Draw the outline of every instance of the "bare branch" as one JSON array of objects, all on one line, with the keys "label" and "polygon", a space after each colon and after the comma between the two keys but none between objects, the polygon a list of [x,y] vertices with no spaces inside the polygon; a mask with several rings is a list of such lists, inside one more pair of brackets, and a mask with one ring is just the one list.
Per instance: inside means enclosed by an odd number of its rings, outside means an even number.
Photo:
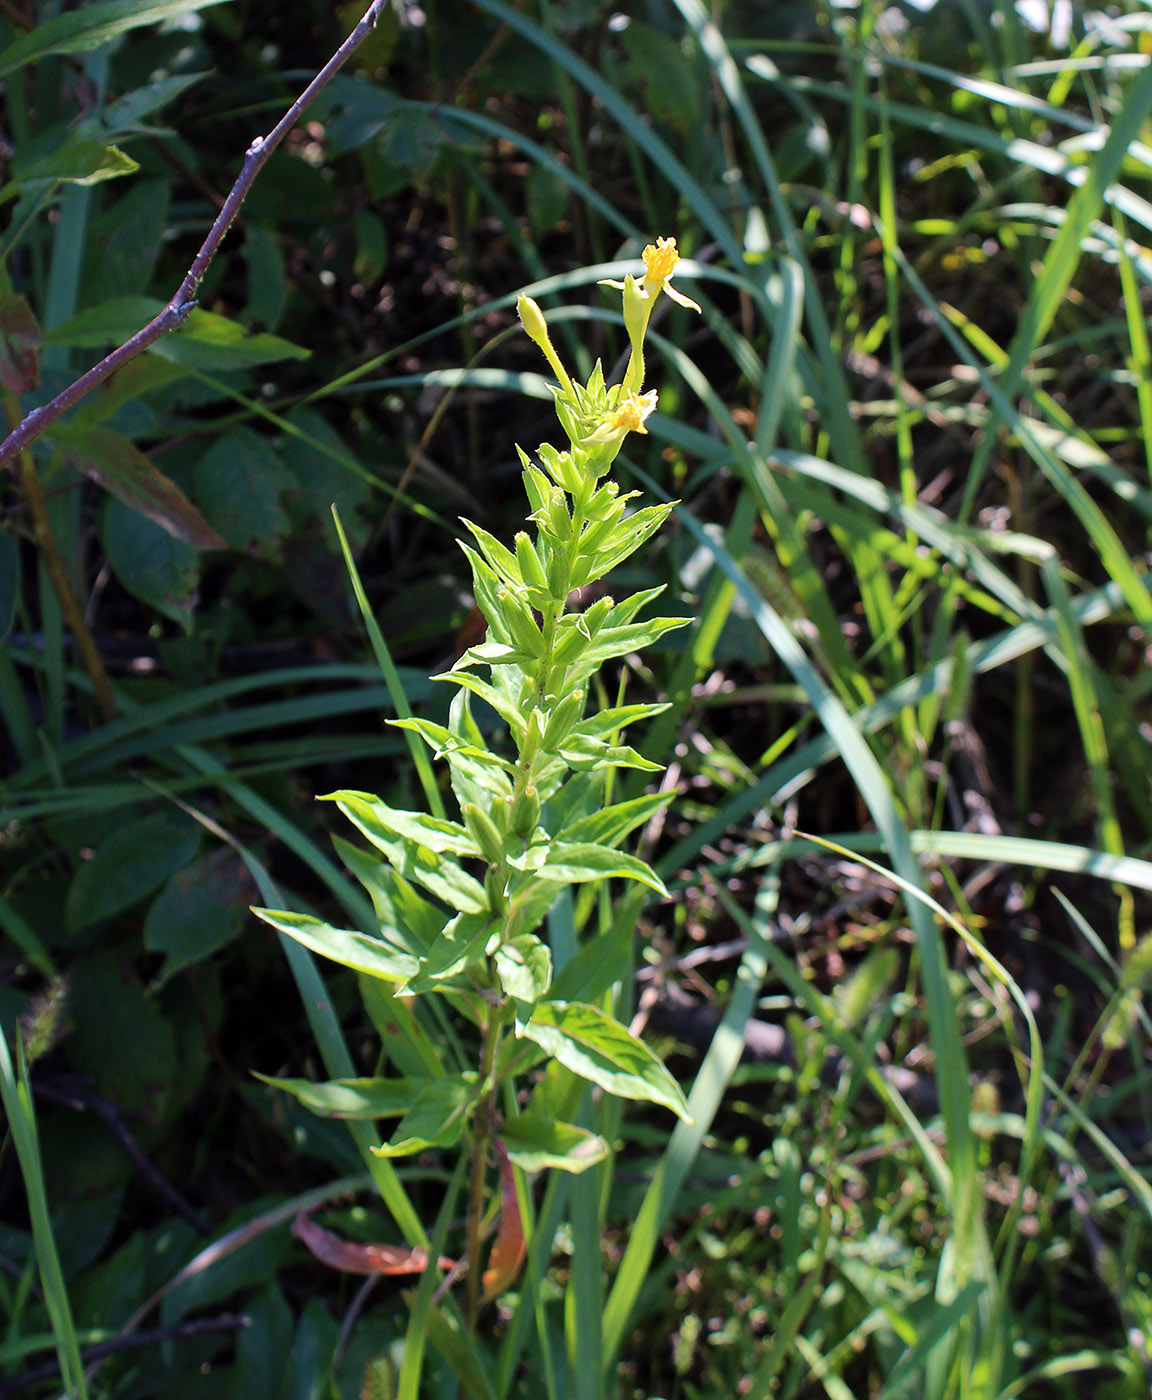
[{"label": "bare branch", "polygon": [[254,140],[247,150],[240,173],[176,294],[153,320],[67,387],[51,402],[29,413],[0,446],[0,468],[9,467],[19,454],[96,387],[162,337],[183,324],[194,307],[197,289],[260,169],[309,106],[372,31],[387,0],[373,0],[359,23],[267,136]]}]

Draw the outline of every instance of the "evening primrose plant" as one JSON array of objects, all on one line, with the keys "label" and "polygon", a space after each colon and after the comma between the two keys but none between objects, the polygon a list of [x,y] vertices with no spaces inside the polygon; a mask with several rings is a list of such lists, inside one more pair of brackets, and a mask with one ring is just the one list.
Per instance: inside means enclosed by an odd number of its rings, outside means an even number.
[{"label": "evening primrose plant", "polygon": [[[665,896],[663,882],[648,864],[620,847],[669,800],[662,793],[609,802],[613,769],[660,770],[622,740],[626,728],[667,708],[655,702],[588,709],[589,683],[605,662],[639,651],[688,619],[639,617],[661,590],[645,590],[619,601],[603,595],[582,609],[571,600],[644,545],[665,521],[672,505],[631,506],[637,492],[622,493],[608,474],[629,432],[643,434],[658,397],[643,388],[645,330],[660,295],[700,310],[668,284],[678,260],[674,239],[644,249],[644,275],[606,284],[621,291],[631,355],[622,383],[608,386],[598,363],[584,385],[573,380],[558,357],[542,309],[526,295],[517,304],[522,324],[555,373],[555,408],[567,445],[541,445],[534,459],[518,448],[531,512],[510,548],[468,520],[472,543],[462,545],[471,567],[476,604],[487,621],[487,635],[439,679],[455,687],[447,725],[412,717],[392,721],[417,735],[447,767],[459,819],[395,809],[368,792],[342,791],[329,796],[373,847],[372,853],[339,841],[340,853],[372,897],[379,926],[369,933],[337,929],[309,915],[258,909],[261,918],[313,951],[359,971],[392,1008],[407,1009],[415,997],[440,996],[473,1027],[454,1068],[431,1046],[397,1061],[400,1075],[316,1085],[302,1080],[272,1080],[318,1112],[348,1117],[400,1119],[389,1140],[371,1150],[381,1159],[462,1148],[470,1179],[465,1248],[467,1317],[515,1281],[524,1253],[514,1170],[579,1172],[608,1156],[607,1142],[575,1121],[588,1083],[619,1097],[656,1103],[687,1119],[682,1092],[659,1058],[611,1013],[611,998],[583,1001],[554,995],[552,950],[540,931],[563,889],[578,884],[623,879]],[[484,1274],[479,1269],[484,1227],[502,1200],[502,1222]],[[500,720],[492,739],[472,713],[477,700]]]}]

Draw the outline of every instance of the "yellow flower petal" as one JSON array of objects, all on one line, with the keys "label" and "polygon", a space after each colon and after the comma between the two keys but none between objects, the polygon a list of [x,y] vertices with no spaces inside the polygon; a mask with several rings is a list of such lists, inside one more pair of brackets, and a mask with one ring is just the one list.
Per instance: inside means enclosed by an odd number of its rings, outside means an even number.
[{"label": "yellow flower petal", "polygon": [[647,435],[645,421],[656,408],[657,392],[653,390],[643,394],[632,394],[627,396],[616,409],[608,413],[597,429],[584,441],[588,444],[609,444],[620,440],[630,431]]}]

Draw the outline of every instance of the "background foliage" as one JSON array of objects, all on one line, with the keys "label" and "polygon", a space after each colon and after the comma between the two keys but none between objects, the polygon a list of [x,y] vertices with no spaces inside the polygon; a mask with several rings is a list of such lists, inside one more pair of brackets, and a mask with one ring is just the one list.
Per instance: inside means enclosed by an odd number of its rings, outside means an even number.
[{"label": "background foliage", "polygon": [[[0,576],[5,1034],[0,1394],[58,1394],[57,1359],[80,1394],[81,1352],[125,1329],[165,1335],[109,1358],[88,1385],[106,1396],[485,1395],[1138,1395],[1148,1387],[1147,889],[1152,888],[1147,577],[1152,411],[1148,348],[1150,21],[1143,9],[853,6],[663,3],[398,3],[259,178],[187,325],[87,400],[3,481]],[[373,913],[332,854],[321,792],[370,786],[399,808],[421,802],[402,736],[380,724],[397,702],[442,721],[447,701],[427,681],[476,639],[458,515],[509,541],[521,518],[516,440],[549,434],[549,395],[512,309],[518,288],[574,310],[552,322],[570,362],[614,364],[626,340],[595,279],[620,275],[656,233],[677,236],[701,321],[671,307],[649,357],[662,411],[620,460],[624,484],[683,506],[613,587],[654,587],[694,625],[603,678],[604,696],[671,701],[635,746],[668,768],[677,801],[641,848],[673,892],[668,902],[603,889],[556,912],[552,950],[589,948],[688,1091],[694,1126],[588,1101],[588,1124],[617,1148],[614,1161],[535,1201],[529,1271],[470,1351],[424,1295],[385,1281],[366,1300],[292,1241],[287,1225],[310,1202],[347,1236],[396,1242],[406,1224],[362,1186],[372,1126],[317,1118],[253,1078],[363,1072],[462,1030],[419,1004],[400,1028],[249,918],[257,902],[371,929]],[[12,2],[0,17],[5,144],[1,382],[10,425],[143,322],[175,289],[254,137],[266,132],[355,21],[360,7],[110,0],[71,11]],[[101,705],[52,585],[48,528],[109,680],[115,713]],[[445,1165],[433,1151],[402,1174],[404,1196],[420,1228],[447,1233]],[[329,511],[335,501],[400,689],[371,660]]]}]

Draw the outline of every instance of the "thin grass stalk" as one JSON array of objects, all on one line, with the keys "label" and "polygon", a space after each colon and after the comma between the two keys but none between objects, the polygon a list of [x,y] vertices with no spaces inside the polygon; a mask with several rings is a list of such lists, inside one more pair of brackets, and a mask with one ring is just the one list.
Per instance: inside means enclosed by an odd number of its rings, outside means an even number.
[{"label": "thin grass stalk", "polygon": [[18,1027],[16,1033],[17,1064],[14,1069],[5,1034],[0,1029],[0,1093],[23,1180],[41,1284],[62,1374],[69,1400],[87,1400],[88,1391],[65,1278],[55,1240],[44,1180],[32,1094],[21,1034]]}]

